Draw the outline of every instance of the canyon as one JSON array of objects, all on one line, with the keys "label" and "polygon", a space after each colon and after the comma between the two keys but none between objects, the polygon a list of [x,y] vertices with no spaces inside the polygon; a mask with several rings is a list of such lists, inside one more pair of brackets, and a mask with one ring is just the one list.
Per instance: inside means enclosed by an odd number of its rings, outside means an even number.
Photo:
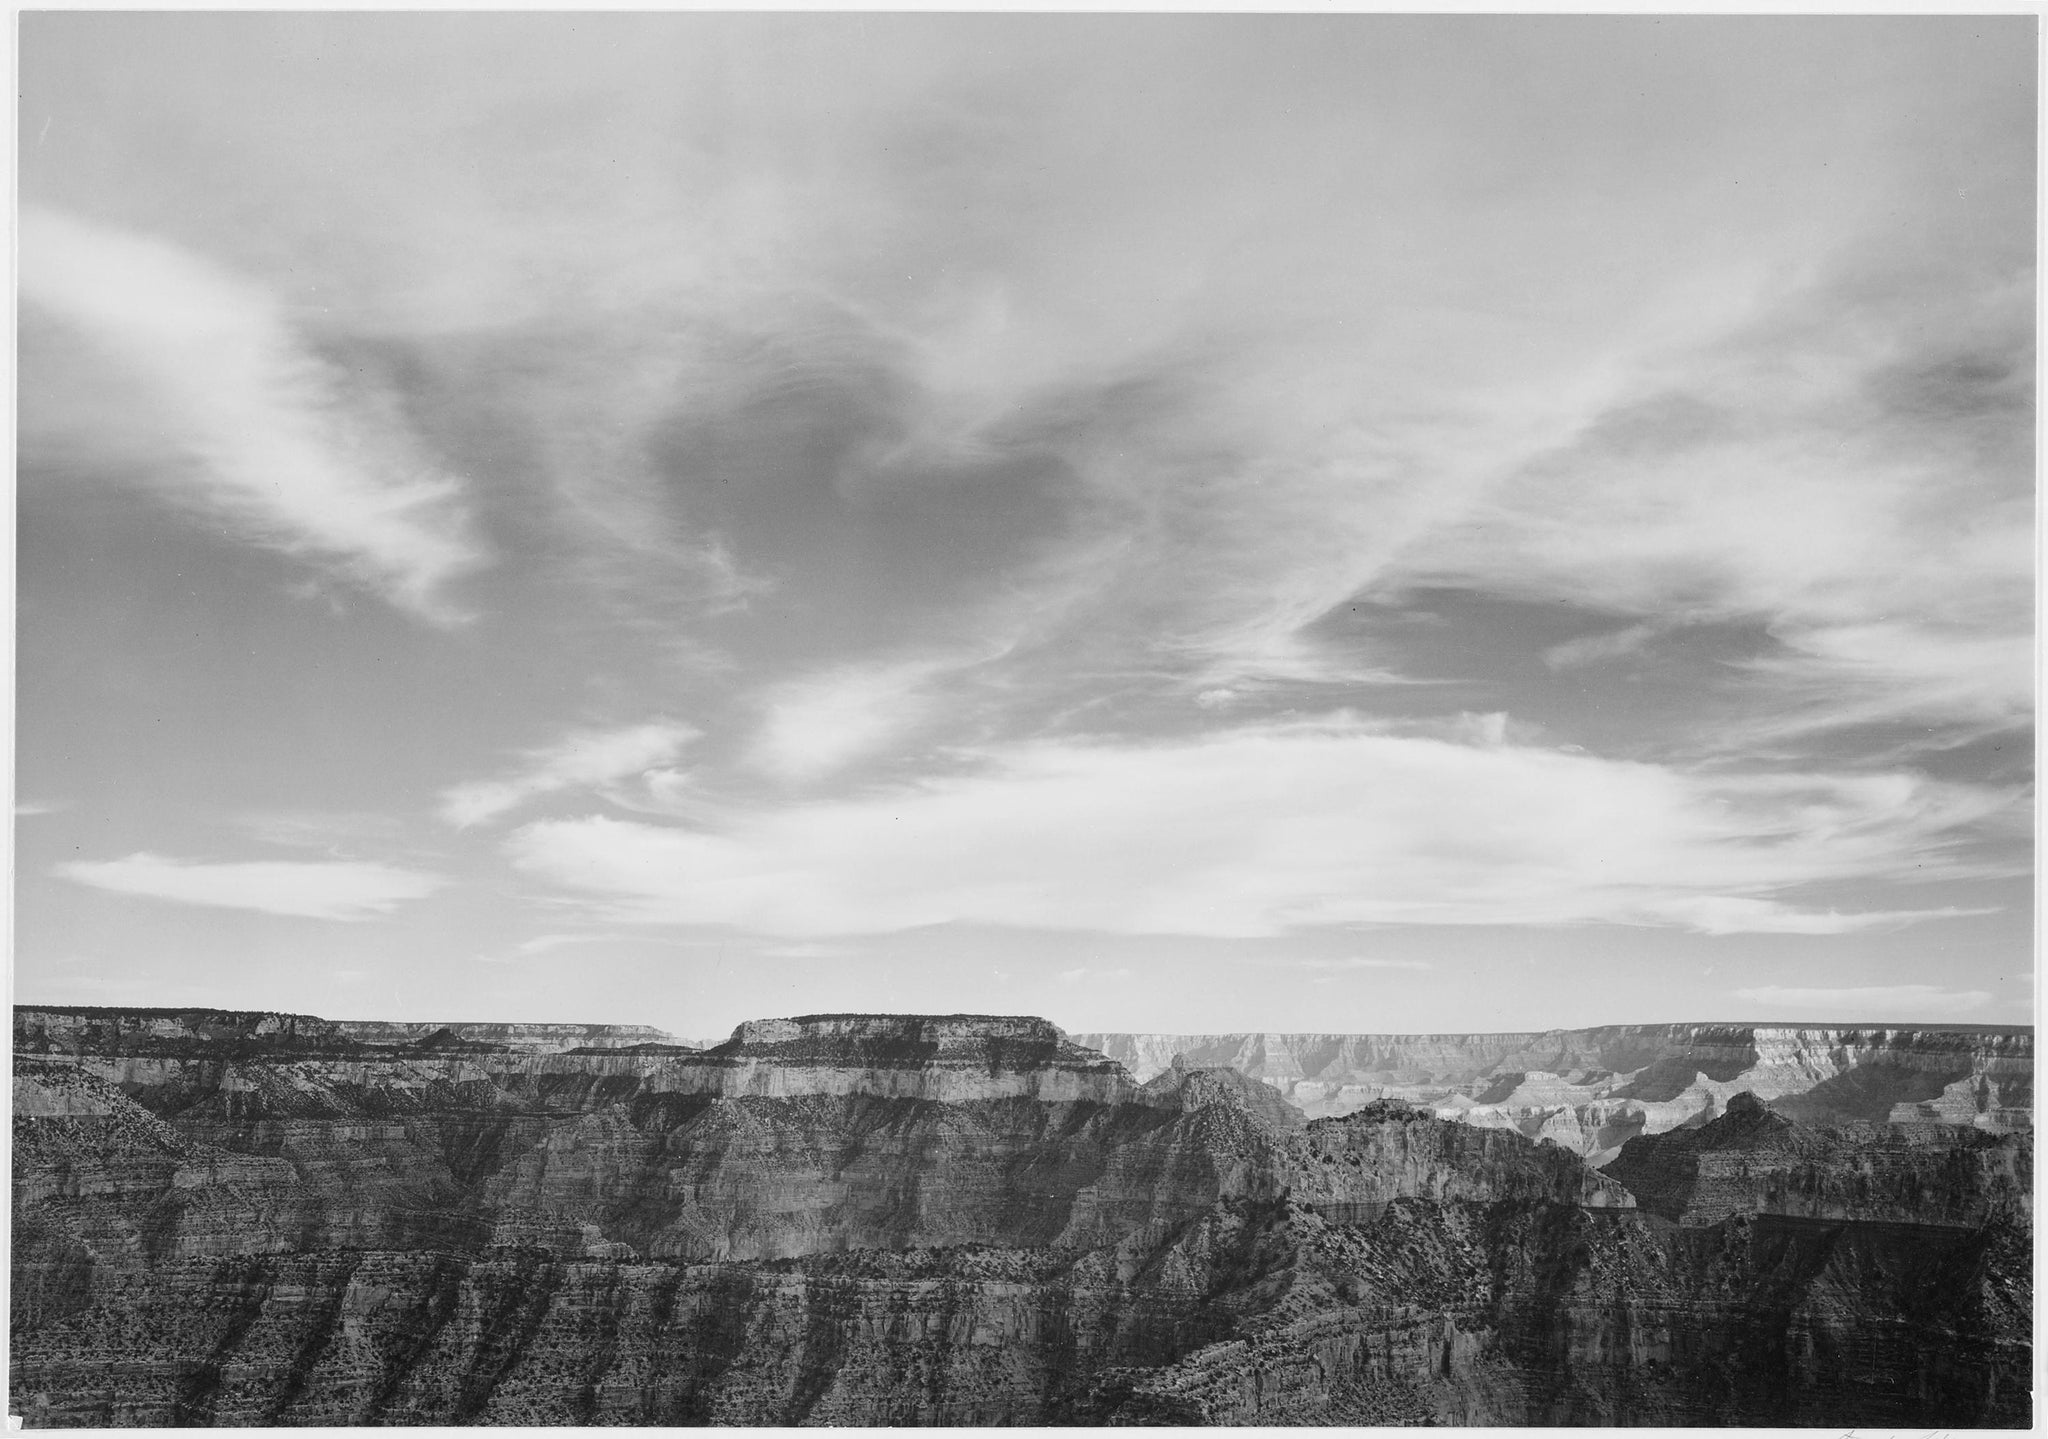
[{"label": "canyon", "polygon": [[1821,1122],[1941,1123],[2005,1132],[2032,1126],[2032,1032],[2010,1027],[1779,1026],[1750,1024],[1664,1024],[1514,1033],[1408,1035],[1076,1033],[1074,1041],[1116,1059],[1141,1080],[1169,1066],[1177,1055],[1190,1065],[1229,1067],[1272,1086],[1311,1117],[1340,1116],[1379,1099],[1398,1099],[1444,1117],[1555,1141],[1600,1166],[1613,1159],[1630,1139],[1712,1120],[1732,1096],[1746,1093]]},{"label": "canyon", "polygon": [[[751,1021],[709,1048],[638,1026],[369,1023],[262,1012],[17,1007],[15,1011],[11,1410],[32,1427],[282,1424],[1698,1424],[2024,1427],[2031,1422],[2031,1032],[1668,1026],[1527,1036],[1089,1036],[1027,1016],[822,1015]],[[1552,1103],[1580,1126],[1558,1143],[1534,1117]]]}]

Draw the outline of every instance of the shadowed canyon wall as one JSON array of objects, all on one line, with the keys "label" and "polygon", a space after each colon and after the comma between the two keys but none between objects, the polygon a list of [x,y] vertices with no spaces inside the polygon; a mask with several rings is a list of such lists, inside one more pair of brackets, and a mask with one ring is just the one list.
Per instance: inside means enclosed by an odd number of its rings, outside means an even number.
[{"label": "shadowed canyon wall", "polygon": [[1632,1142],[1607,1173],[1512,1128],[1463,1126],[1385,1099],[1312,1121],[1232,1066],[1167,1065],[1141,1079],[1038,1018],[829,1015],[753,1022],[701,1053],[634,1030],[488,1033],[480,1026],[364,1026],[290,1015],[23,1009],[16,1012],[11,1408],[34,1426],[418,1423],[904,1423],[2025,1424],[2030,1419],[2030,1137],[1953,1124],[1825,1126],[1732,1097],[1712,1123]]}]

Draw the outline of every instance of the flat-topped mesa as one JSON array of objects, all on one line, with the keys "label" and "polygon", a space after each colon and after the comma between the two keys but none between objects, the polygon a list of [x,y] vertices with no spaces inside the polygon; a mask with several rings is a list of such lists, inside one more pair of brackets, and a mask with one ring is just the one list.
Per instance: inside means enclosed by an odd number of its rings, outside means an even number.
[{"label": "flat-topped mesa", "polygon": [[467,1045],[521,1053],[557,1054],[580,1050],[621,1050],[645,1045],[692,1050],[699,1047],[662,1029],[641,1025],[578,1023],[414,1022],[346,1020],[334,1022],[338,1032],[359,1043],[378,1046]]},{"label": "flat-topped mesa", "polygon": [[698,1048],[666,1031],[648,1026],[584,1023],[412,1022],[371,1020],[334,1020],[292,1013],[201,1008],[147,1008],[22,1005],[14,1009],[14,1039],[17,1050],[26,1053],[114,1056],[165,1056],[213,1053],[331,1056],[367,1050],[461,1048],[517,1054],[561,1054],[580,1049],[617,1050],[648,1046],[672,1049]]},{"label": "flat-topped mesa", "polygon": [[743,1022],[723,1045],[674,1059],[661,1087],[733,1097],[782,1097],[861,1094],[949,1103],[1026,1097],[1044,1102],[1146,1103],[1148,1099],[1120,1064],[1071,1042],[1053,1023],[1035,1016],[828,1014]]},{"label": "flat-topped mesa", "polygon": [[310,1015],[263,1011],[237,1011],[203,1008],[139,1008],[83,1006],[15,1006],[13,1018],[13,1040],[16,1053],[108,1056],[253,1053],[332,1052],[353,1050],[358,1046],[336,1022]]},{"label": "flat-topped mesa", "polygon": [[976,1046],[1004,1041],[1056,1047],[1067,1041],[1064,1032],[1044,1018],[1030,1015],[833,1013],[745,1021],[736,1027],[728,1043],[754,1046],[794,1044]]}]

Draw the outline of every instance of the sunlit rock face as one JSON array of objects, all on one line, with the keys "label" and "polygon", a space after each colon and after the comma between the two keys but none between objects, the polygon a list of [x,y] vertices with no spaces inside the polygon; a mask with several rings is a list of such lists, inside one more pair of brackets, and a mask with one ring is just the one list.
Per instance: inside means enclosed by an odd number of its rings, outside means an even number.
[{"label": "sunlit rock face", "polygon": [[356,1042],[373,1045],[431,1045],[468,1044],[541,1053],[559,1053],[579,1049],[617,1049],[648,1045],[691,1048],[700,1046],[654,1027],[631,1025],[529,1023],[338,1021],[334,1027],[340,1035]]},{"label": "sunlit rock face", "polygon": [[2032,1031],[1992,1027],[1930,1028],[1657,1025],[1496,1034],[1394,1035],[1316,1034],[1080,1034],[1074,1039],[1117,1059],[1142,1079],[1182,1058],[1186,1064],[1228,1066],[1268,1084],[1311,1116],[1343,1115],[1379,1099],[1398,1099],[1474,1125],[1509,1128],[1563,1145],[1598,1165],[1611,1161],[1631,1138],[1709,1122],[1734,1094],[1755,1094],[1783,1112],[1815,1120],[1949,1124],[2002,1133],[2032,1128]]},{"label": "sunlit rock face", "polygon": [[[705,1051],[618,1033],[421,1033],[299,1016],[17,1010],[11,1407],[32,1425],[902,1423],[2027,1424],[2030,1412],[2030,1136],[1940,1123],[1822,1126],[1732,1094],[1712,1123],[1633,1142],[1609,1173],[1516,1128],[1461,1125],[1395,1100],[1312,1121],[1240,1069],[1171,1061],[1143,1079],[1035,1017],[833,1015],[750,1022]],[[1518,1089],[1546,1071],[1506,1045]]]}]

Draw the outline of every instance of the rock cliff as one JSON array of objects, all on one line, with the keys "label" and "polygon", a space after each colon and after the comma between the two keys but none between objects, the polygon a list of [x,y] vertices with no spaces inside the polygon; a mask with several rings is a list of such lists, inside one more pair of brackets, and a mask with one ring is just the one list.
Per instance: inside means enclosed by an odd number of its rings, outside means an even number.
[{"label": "rock cliff", "polygon": [[1703,1126],[1632,1140],[1604,1172],[1631,1191],[1643,1208],[1686,1224],[1705,1224],[1744,1214],[1981,1226],[2008,1214],[2024,1215],[2032,1190],[2031,1145],[2026,1134],[1997,1135],[1933,1124],[1878,1124],[1812,1125],[1793,1121],[1745,1093],[1731,1098],[1722,1116]]},{"label": "rock cliff", "polygon": [[17,1008],[14,1037],[17,1050],[26,1053],[115,1054],[202,1052],[213,1056],[246,1052],[324,1054],[404,1047],[457,1048],[466,1046],[495,1051],[563,1053],[578,1049],[622,1049],[645,1045],[688,1048],[701,1047],[650,1026],[548,1023],[336,1021],[289,1013],[174,1009],[37,1006]]},{"label": "rock cliff", "polygon": [[[301,1016],[17,1010],[11,1405],[30,1425],[904,1423],[2026,1424],[2030,1412],[2030,1138],[1929,1123],[1898,1163],[1854,1127],[1787,1142],[1749,1106],[1629,1157],[1642,1189],[1515,1130],[1453,1124],[1396,1101],[1310,1121],[1237,1069],[1169,1064],[1143,1081],[1039,1019],[997,1016],[821,1016],[753,1022],[701,1053],[654,1041],[554,1049],[559,1037],[371,1033]],[[1742,1153],[1751,1178],[1720,1183],[1713,1157]]]},{"label": "rock cliff", "polygon": [[697,1049],[700,1045],[651,1026],[559,1023],[399,1022],[348,1020],[334,1023],[339,1034],[358,1043],[380,1046],[408,1044],[472,1044],[521,1052],[562,1053],[580,1049],[619,1049],[647,1045]]},{"label": "rock cliff", "polygon": [[1311,1116],[1341,1115],[1380,1099],[1399,1099],[1447,1117],[1556,1141],[1598,1165],[1613,1159],[1631,1138],[1710,1121],[1733,1094],[1748,1093],[1810,1120],[1950,1124],[2002,1133],[2031,1128],[2032,1031],[2007,1027],[1915,1028],[1673,1024],[1520,1033],[1417,1035],[1313,1034],[1078,1034],[1075,1041],[1115,1058],[1141,1080],[1167,1068],[1179,1054],[1188,1065],[1229,1067],[1270,1085]]}]

